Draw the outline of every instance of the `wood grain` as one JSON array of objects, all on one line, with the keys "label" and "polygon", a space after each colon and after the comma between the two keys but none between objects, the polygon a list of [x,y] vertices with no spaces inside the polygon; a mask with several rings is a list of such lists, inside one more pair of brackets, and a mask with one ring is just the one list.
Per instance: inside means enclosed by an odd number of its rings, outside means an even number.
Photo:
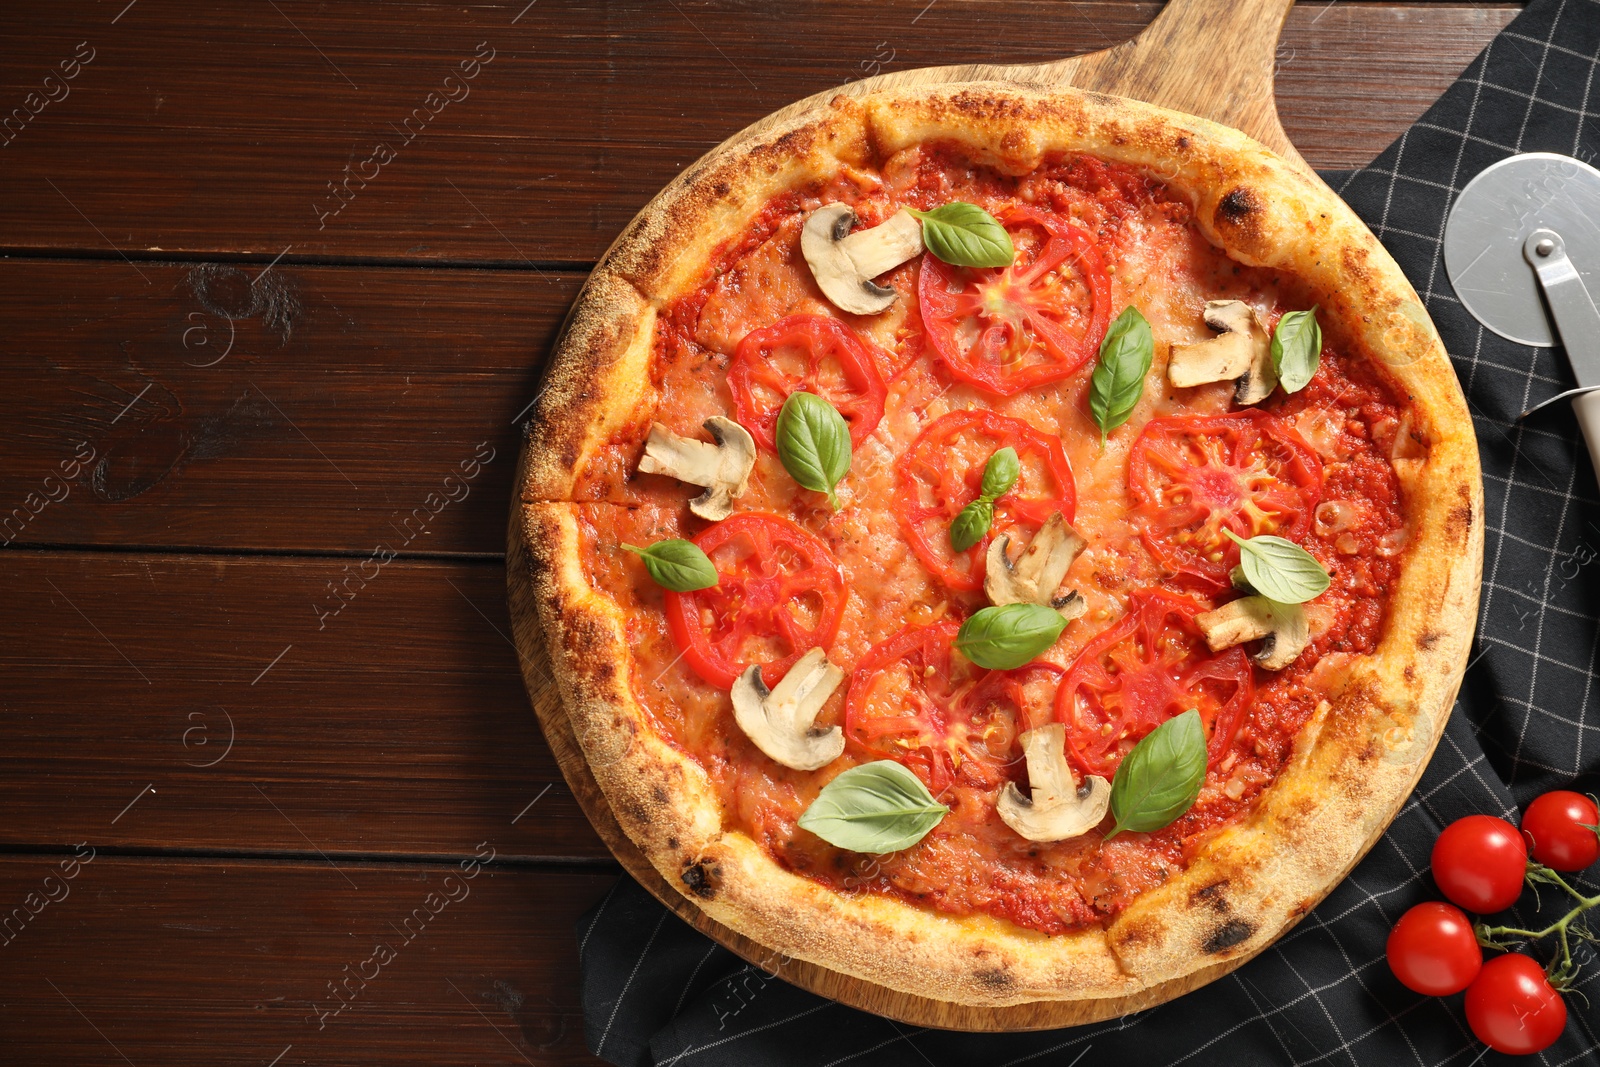
[{"label": "wood grain", "polygon": [[534,396],[542,357],[582,279],[574,273],[264,266],[177,265],[0,260],[0,322],[6,322],[7,383],[0,400],[0,544],[145,545],[369,553],[381,544],[399,553],[499,553],[518,436],[513,422]]},{"label": "wood grain", "polygon": [[[133,860],[98,853],[64,882],[58,857],[0,857],[0,914],[13,919],[0,941],[0,984],[6,1063],[26,1064],[301,1065],[554,1065],[599,1063],[585,1052],[577,993],[575,919],[606,892],[616,875],[596,872],[537,872],[508,868],[497,857],[466,881],[457,866],[304,862]],[[328,987],[367,966],[377,943],[389,945],[395,957],[375,974],[340,1014],[320,1019],[338,1005]],[[29,893],[57,897],[19,925],[12,909],[30,910]]]},{"label": "wood grain", "polygon": [[[359,4],[66,1],[10,10],[0,45],[0,256],[0,311],[9,387],[0,401],[0,589],[0,679],[5,685],[0,830],[0,855],[0,918],[22,904],[78,840],[106,850],[0,954],[0,1017],[8,1061],[79,1063],[584,1063],[571,921],[610,884],[609,863],[527,712],[497,562],[393,560],[369,581],[375,544],[409,555],[499,555],[518,413],[536,391],[537,367],[586,268],[648,197],[726,134],[797,98],[876,72],[973,61],[1044,62],[1131,38],[1160,7],[1128,0],[885,0],[868,6],[821,0],[779,8],[731,0]],[[1296,7],[1276,55],[1278,104],[1288,136],[1316,166],[1357,166],[1389,143],[1517,11],[1512,5],[1338,3]],[[406,860],[468,856],[487,840],[501,860],[344,1014],[319,1031],[309,1007],[453,867]],[[462,99],[400,129],[482,41],[495,51]],[[431,513],[429,497],[482,440],[496,451],[465,497]],[[93,51],[59,101],[29,103],[82,41]],[[370,182],[349,178],[382,139],[399,151]],[[185,554],[176,550],[345,553],[320,559]],[[95,459],[63,482],[83,443]],[[136,545],[163,552],[62,550]]]},{"label": "wood grain", "polygon": [[[41,848],[88,838],[106,847],[344,855],[464,855],[485,838],[516,860],[601,859],[607,855],[564,785],[528,708],[512,646],[500,564],[402,562],[362,567],[360,560],[0,552],[0,677],[4,690],[5,773],[0,776],[0,846]],[[329,581],[353,599],[330,602]]]},{"label": "wood grain", "polygon": [[[650,196],[683,167],[738,128],[796,99],[880,71],[969,62],[1041,62],[1102,48],[1132,36],[1155,15],[1158,5],[1084,0],[1066,8],[1040,0],[886,0],[866,6],[831,0],[776,7],[735,2],[536,4],[513,26],[523,1],[467,6],[396,4],[376,18],[363,6],[283,0],[277,6],[188,3],[180,15],[137,6],[112,27],[106,6],[80,0],[17,11],[0,46],[0,100],[12,108],[85,39],[96,52],[62,101],[47,106],[0,150],[0,248],[71,250],[119,260],[122,254],[252,255],[259,258],[345,257],[540,265],[591,262]],[[1280,106],[1288,135],[1315,166],[1352,166],[1369,160],[1426,108],[1516,8],[1345,3],[1296,7],[1278,52]],[[459,102],[446,104],[407,141],[399,127],[484,40],[496,52]],[[397,153],[369,182],[358,177],[379,141]],[[348,183],[349,203],[330,220],[318,217],[339,203],[328,183]],[[98,179],[109,160],[116,164],[116,182]]]}]

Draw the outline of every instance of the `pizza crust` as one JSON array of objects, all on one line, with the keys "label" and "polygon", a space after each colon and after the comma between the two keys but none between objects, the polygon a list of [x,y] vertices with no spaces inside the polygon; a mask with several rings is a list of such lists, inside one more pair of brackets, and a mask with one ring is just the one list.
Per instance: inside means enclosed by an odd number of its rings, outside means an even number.
[{"label": "pizza crust", "polygon": [[[622,828],[670,883],[715,920],[777,952],[917,996],[973,1006],[1124,998],[1256,954],[1311,909],[1367,851],[1413,788],[1443,728],[1462,676],[1475,621],[1482,552],[1482,490],[1471,420],[1441,342],[1416,295],[1392,259],[1339,199],[1241,134],[1212,122],[1117,98],[1068,90],[1037,92],[1002,83],[968,83],[847,98],[709,156],[669,186],[617,241],[586,287],[547,373],[524,454],[520,524],[556,678],[582,748]],[[1184,872],[1140,896],[1106,928],[1050,937],[985,916],[951,917],[884,896],[840,894],[785,870],[744,834],[723,831],[718,799],[700,767],[653,733],[632,694],[626,620],[613,601],[587,584],[581,565],[573,490],[586,465],[622,427],[647,423],[658,399],[649,377],[653,318],[670,300],[697,287],[720,243],[741,233],[770,198],[929,140],[954,141],[974,158],[1013,173],[1028,172],[1054,153],[1077,151],[1144,168],[1192,200],[1195,220],[1205,236],[1242,263],[1288,271],[1308,283],[1346,351],[1381,364],[1393,390],[1410,404],[1412,449],[1393,458],[1403,491],[1409,548],[1376,652],[1344,665],[1326,659],[1327,702],[1301,732],[1294,757],[1246,817],[1219,832]]]}]

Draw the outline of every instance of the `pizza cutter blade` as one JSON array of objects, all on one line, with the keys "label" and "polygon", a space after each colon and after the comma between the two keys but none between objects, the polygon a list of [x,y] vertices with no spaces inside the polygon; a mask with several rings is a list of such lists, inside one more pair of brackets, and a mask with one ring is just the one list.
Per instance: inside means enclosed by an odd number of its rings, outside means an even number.
[{"label": "pizza cutter blade", "polygon": [[1482,171],[1463,188],[1448,217],[1442,243],[1446,270],[1460,303],[1487,329],[1509,340],[1534,347],[1564,346],[1577,385],[1524,412],[1522,418],[1557,400],[1571,398],[1596,468],[1600,470],[1600,329],[1600,314],[1590,294],[1600,290],[1600,170],[1568,156],[1550,153],[1527,153],[1506,158]]}]

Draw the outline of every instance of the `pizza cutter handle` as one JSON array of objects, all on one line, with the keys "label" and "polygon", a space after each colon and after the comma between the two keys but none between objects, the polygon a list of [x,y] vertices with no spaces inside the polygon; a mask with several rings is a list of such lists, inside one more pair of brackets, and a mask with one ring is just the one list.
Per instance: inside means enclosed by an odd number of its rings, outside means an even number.
[{"label": "pizza cutter handle", "polygon": [[1572,405],[1583,433],[1595,471],[1600,473],[1600,315],[1584,284],[1580,274],[1567,256],[1564,239],[1555,230],[1540,228],[1529,234],[1523,245],[1523,256],[1535,271],[1541,291],[1580,388],[1560,395],[1572,397]]}]

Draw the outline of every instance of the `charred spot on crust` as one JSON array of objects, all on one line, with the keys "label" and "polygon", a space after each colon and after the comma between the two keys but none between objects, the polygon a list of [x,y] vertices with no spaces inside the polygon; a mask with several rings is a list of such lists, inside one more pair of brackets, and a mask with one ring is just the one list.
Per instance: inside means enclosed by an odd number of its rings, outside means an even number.
[{"label": "charred spot on crust", "polygon": [[710,900],[716,896],[720,883],[720,870],[715,863],[711,863],[701,860],[687,864],[684,868],[681,877],[686,887],[694,894],[703,899]]},{"label": "charred spot on crust", "polygon": [[667,805],[670,801],[670,796],[665,788],[658,784],[652,788],[652,797],[658,804]]},{"label": "charred spot on crust", "polygon": [[1003,967],[992,967],[976,970],[973,976],[980,985],[989,990],[996,992],[1004,992],[1009,990],[1015,985],[1015,980],[1008,970]]},{"label": "charred spot on crust", "polygon": [[1116,938],[1119,945],[1124,948],[1156,943],[1165,930],[1162,924],[1155,920],[1145,917],[1136,919],[1124,917],[1117,921],[1115,928]]},{"label": "charred spot on crust", "polygon": [[1203,942],[1202,949],[1206,954],[1219,954],[1247,940],[1255,931],[1253,924],[1233,917],[1214,929]]},{"label": "charred spot on crust", "polygon": [[1187,150],[1190,146],[1190,140],[1187,135],[1180,134],[1176,139],[1175,144],[1176,148],[1180,150]]},{"label": "charred spot on crust", "polygon": [[647,827],[650,822],[650,812],[634,800],[623,796],[616,801],[617,812],[629,824],[641,827]]},{"label": "charred spot on crust", "polygon": [[1248,189],[1241,187],[1232,190],[1223,196],[1218,205],[1218,214],[1230,224],[1238,225],[1244,223],[1259,207],[1253,194]]},{"label": "charred spot on crust", "polygon": [[1228,878],[1221,878],[1193,891],[1190,896],[1190,906],[1197,906],[1204,904],[1216,910],[1225,912],[1229,909],[1224,893],[1229,883]]},{"label": "charred spot on crust", "polygon": [[1473,511],[1470,504],[1462,504],[1450,510],[1446,518],[1446,535],[1453,540],[1465,540],[1470,532],[1473,520]]},{"label": "charred spot on crust", "polygon": [[679,846],[679,840],[674,836],[669,836],[667,839],[667,846],[669,850],[674,851],[678,850]]},{"label": "charred spot on crust", "polygon": [[1431,650],[1440,639],[1442,635],[1438,631],[1428,630],[1418,635],[1416,643],[1417,648],[1424,651]]}]

